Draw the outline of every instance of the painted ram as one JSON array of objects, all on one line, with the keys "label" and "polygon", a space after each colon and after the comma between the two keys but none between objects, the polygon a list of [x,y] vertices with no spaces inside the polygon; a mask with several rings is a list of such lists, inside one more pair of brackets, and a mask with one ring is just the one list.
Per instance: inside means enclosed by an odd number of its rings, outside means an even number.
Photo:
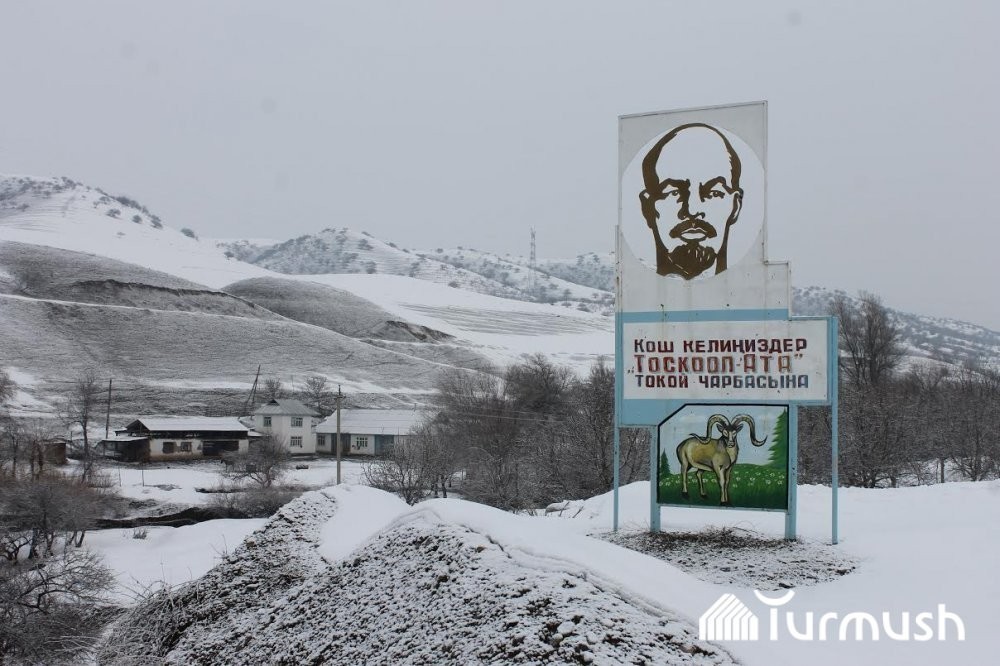
[{"label": "painted ram", "polygon": [[[677,446],[676,453],[681,468],[682,498],[688,498],[688,473],[693,467],[697,478],[700,496],[706,498],[703,474],[706,470],[716,475],[721,491],[720,505],[731,506],[729,490],[732,468],[736,464],[739,453],[737,434],[745,423],[749,426],[750,438],[754,446],[762,446],[768,438],[757,440],[754,419],[746,414],[737,415],[731,421],[723,414],[713,414],[707,421],[705,437],[693,433]],[[717,439],[712,437],[712,432],[717,427],[720,435]]]}]

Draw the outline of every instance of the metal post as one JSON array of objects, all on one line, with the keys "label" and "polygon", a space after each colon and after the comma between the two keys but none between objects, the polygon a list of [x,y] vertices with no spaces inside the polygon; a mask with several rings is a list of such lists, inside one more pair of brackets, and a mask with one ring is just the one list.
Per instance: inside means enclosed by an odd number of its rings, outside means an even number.
[{"label": "metal post", "polygon": [[619,474],[620,458],[620,429],[617,424],[617,417],[614,429],[613,469],[613,523],[612,528],[615,533],[619,528],[619,519],[620,501],[619,494],[620,478]]},{"label": "metal post", "polygon": [[798,423],[797,405],[791,404],[788,408],[789,412],[788,423],[788,437],[789,441],[788,454],[789,458],[788,465],[788,505],[785,517],[785,540],[795,540],[797,532],[797,445]]},{"label": "metal post", "polygon": [[658,462],[659,440],[659,428],[655,426],[649,427],[650,449],[650,484],[651,488],[650,497],[650,532],[655,533],[660,532],[660,507],[658,503]]},{"label": "metal post", "polygon": [[830,317],[829,347],[828,351],[831,392],[830,398],[831,404],[831,448],[832,452],[831,467],[831,491],[832,495],[831,516],[831,541],[834,546],[839,543],[839,506],[838,502],[839,486],[839,323],[836,317]]},{"label": "metal post", "polygon": [[338,383],[338,392],[336,396],[336,457],[336,479],[338,486],[341,482],[341,404],[343,396],[340,385]]},{"label": "metal post", "polygon": [[[614,532],[618,532],[619,524],[620,500],[619,494],[620,478],[619,466],[620,462],[620,441],[621,415],[623,395],[623,360],[621,352],[622,330],[621,314],[618,309],[621,300],[616,297],[615,326],[615,363],[614,368],[615,374],[614,411],[613,462],[613,515],[612,528]],[[616,296],[618,293],[617,278],[616,280]]]}]

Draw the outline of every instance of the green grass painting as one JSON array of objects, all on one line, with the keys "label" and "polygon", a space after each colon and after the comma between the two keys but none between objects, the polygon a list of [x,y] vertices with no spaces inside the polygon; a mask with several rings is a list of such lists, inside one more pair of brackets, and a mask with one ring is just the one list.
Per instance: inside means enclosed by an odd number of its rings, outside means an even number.
[{"label": "green grass painting", "polygon": [[[757,465],[737,463],[733,468],[729,491],[733,507],[785,510],[787,504],[787,474],[785,470]],[[681,479],[679,474],[664,473],[661,468],[658,495],[659,504],[718,507],[720,503],[720,488],[715,474],[711,472],[703,472],[707,497],[703,498],[699,497],[697,480],[693,470],[688,477],[689,499],[681,497]]]}]

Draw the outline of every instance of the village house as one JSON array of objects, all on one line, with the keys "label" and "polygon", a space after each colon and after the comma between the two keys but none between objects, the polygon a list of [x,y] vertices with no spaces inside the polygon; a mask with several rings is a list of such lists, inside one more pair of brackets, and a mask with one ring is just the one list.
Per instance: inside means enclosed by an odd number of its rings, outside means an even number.
[{"label": "village house", "polygon": [[123,428],[115,430],[116,436],[101,441],[104,455],[129,462],[167,461],[219,457],[228,452],[248,452],[250,439],[259,438],[258,434],[232,417],[175,416],[171,417],[140,417]]},{"label": "village house", "polygon": [[292,455],[311,455],[316,453],[315,427],[319,421],[317,413],[296,399],[277,398],[264,403],[253,412],[254,429],[263,435],[268,436],[287,447]]},{"label": "village house", "polygon": [[[395,442],[403,442],[413,433],[426,414],[422,411],[410,409],[403,410],[381,409],[353,409],[341,411],[341,454],[373,456],[387,454]],[[318,452],[335,454],[336,450],[333,446],[337,430],[337,417],[334,413],[316,427],[316,448]]]}]

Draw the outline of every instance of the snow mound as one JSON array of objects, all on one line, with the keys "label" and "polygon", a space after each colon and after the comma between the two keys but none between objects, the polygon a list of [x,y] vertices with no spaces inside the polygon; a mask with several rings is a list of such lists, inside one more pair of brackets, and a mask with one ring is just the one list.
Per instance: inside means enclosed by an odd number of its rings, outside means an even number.
[{"label": "snow mound", "polygon": [[[121,664],[163,660],[167,664],[338,663],[664,663],[732,664],[734,659],[719,647],[698,640],[692,623],[628,593],[586,563],[595,556],[566,557],[580,546],[564,533],[546,542],[537,536],[552,531],[539,521],[455,500],[432,501],[411,509],[395,498],[371,489],[340,487],[306,494],[288,505],[204,578],[170,593],[157,594],[122,617],[97,655],[101,663]],[[597,556],[613,551],[628,559],[639,556],[594,540]],[[515,531],[537,522],[520,541]]]}]

